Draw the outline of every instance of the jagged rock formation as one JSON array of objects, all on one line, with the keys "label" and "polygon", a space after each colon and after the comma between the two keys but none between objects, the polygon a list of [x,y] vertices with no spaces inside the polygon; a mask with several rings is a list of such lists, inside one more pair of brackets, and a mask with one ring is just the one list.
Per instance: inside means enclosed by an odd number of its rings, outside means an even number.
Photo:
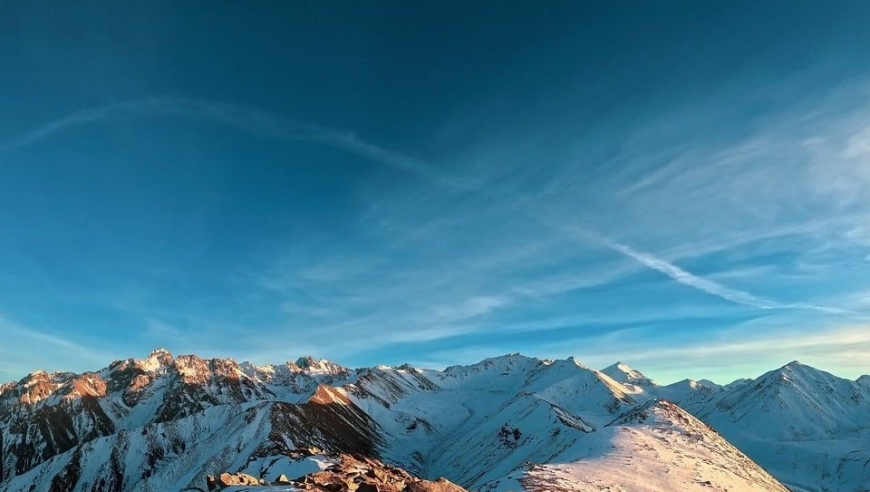
[{"label": "jagged rock formation", "polygon": [[158,466],[160,462],[178,455],[197,465],[224,461],[231,451],[222,449],[218,457],[200,445],[211,442],[236,442],[235,450],[250,449],[251,454],[285,450],[289,443],[324,446],[339,451],[370,453],[379,440],[374,422],[352,404],[332,405],[322,401],[306,402],[321,384],[350,380],[355,373],[334,364],[303,359],[296,363],[258,368],[225,359],[206,360],[193,356],[174,357],[164,350],[157,350],[144,360],[115,361],[100,372],[80,374],[35,372],[17,383],[5,384],[0,395],[0,424],[3,434],[3,468],[7,476],[27,476],[51,490],[63,490],[66,482],[73,482],[77,490],[128,490],[135,483],[155,483],[180,473]]}]

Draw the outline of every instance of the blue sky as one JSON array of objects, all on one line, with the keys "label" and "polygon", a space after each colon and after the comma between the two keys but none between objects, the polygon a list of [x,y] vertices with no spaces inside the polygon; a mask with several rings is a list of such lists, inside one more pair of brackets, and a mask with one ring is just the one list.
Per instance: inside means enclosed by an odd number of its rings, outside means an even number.
[{"label": "blue sky", "polygon": [[551,358],[572,356],[595,368],[622,360],[665,382],[689,377],[727,380],[754,375],[796,359],[851,378],[870,371],[870,35],[865,26],[870,5],[856,3],[746,2],[553,2],[546,10],[527,3],[225,2],[212,6],[158,1],[120,7],[116,2],[90,2],[87,7],[9,1],[0,7],[0,292],[0,380],[16,379],[35,369],[82,371],[165,346],[171,351],[275,363],[309,353],[353,366],[408,363],[437,367],[512,352]]}]

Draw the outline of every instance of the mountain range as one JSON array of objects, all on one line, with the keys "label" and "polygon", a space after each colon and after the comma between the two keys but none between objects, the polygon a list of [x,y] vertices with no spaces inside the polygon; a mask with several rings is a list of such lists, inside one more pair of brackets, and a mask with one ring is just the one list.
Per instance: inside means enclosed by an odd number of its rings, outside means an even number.
[{"label": "mountain range", "polygon": [[[350,369],[331,362],[307,357],[277,365],[257,366],[228,359],[205,359],[192,355],[175,356],[159,348],[143,359],[119,360],[93,373],[34,372],[19,381],[0,385],[0,490],[7,492],[176,491],[201,488],[209,475],[226,471],[247,473],[270,480],[282,474],[292,478],[313,471],[340,453],[371,457],[431,480],[442,476],[470,490],[486,492],[529,491],[793,491],[806,492],[870,490],[870,376],[852,382],[795,361],[752,380],[740,380],[724,386],[705,380],[686,380],[662,386],[622,362],[597,371],[574,360],[543,360],[513,354],[440,370],[419,369],[408,365]],[[322,449],[322,459],[299,455],[299,449]]]}]

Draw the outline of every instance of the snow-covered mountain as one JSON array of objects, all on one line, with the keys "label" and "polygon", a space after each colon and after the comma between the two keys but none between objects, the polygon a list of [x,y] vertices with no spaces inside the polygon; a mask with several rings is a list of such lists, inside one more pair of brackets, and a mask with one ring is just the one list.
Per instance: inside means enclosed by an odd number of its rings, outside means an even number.
[{"label": "snow-covered mountain", "polygon": [[[17,383],[4,384],[0,389],[0,427],[3,445],[2,465],[5,477],[22,474],[55,458],[54,467],[61,461],[75,464],[77,458],[88,459],[85,455],[98,445],[104,450],[119,449],[128,456],[135,454],[126,447],[148,437],[150,430],[160,428],[162,437],[176,425],[189,426],[194,434],[189,435],[182,431],[167,441],[147,439],[141,454],[150,457],[144,461],[156,461],[168,452],[182,451],[204,433],[203,425],[211,425],[217,433],[222,426],[231,426],[231,419],[262,420],[263,415],[275,415],[276,402],[305,402],[321,384],[339,384],[355,378],[354,372],[325,361],[314,363],[307,359],[279,366],[255,367],[225,359],[206,360],[190,355],[175,357],[163,350],[155,350],[147,359],[116,361],[100,371],[81,374],[34,372]],[[240,416],[253,406],[260,408],[257,418]]]},{"label": "snow-covered mountain", "polygon": [[[667,386],[647,385],[633,395],[634,399],[663,398],[675,402],[717,431],[729,441],[793,490],[812,492],[842,491],[847,492],[870,490],[870,388],[868,375],[853,382],[795,361],[752,380],[742,379],[723,386],[704,380],[685,380]],[[626,366],[620,372],[631,374],[638,372]]]},{"label": "snow-covered mountain", "polygon": [[870,491],[870,387],[858,381],[850,381],[795,361],[756,379],[719,394],[705,403],[693,402],[687,405],[700,418],[714,427],[763,466],[797,490],[818,491]]},{"label": "snow-covered mountain", "polygon": [[[202,486],[206,475],[230,470],[264,476],[305,448],[318,447],[328,454],[356,453],[384,460],[428,479],[443,476],[471,490],[708,490],[785,491],[781,484],[752,461],[758,462],[784,482],[811,490],[857,490],[870,483],[859,444],[867,444],[869,383],[846,381],[805,366],[791,365],[752,381],[723,387],[701,379],[662,386],[621,362],[597,372],[572,359],[549,361],[514,354],[441,371],[385,366],[351,370],[327,361],[305,358],[279,365],[259,366],[229,360],[179,356],[158,349],[145,359],[117,361],[100,371],[82,374],[38,372],[0,387],[3,482],[0,490],[18,492],[179,490]],[[848,434],[854,441],[856,453],[811,455],[808,448],[786,446],[798,438],[836,439]],[[798,460],[817,460],[796,472],[780,462],[785,451]],[[841,459],[836,478],[824,468],[831,459]]]}]

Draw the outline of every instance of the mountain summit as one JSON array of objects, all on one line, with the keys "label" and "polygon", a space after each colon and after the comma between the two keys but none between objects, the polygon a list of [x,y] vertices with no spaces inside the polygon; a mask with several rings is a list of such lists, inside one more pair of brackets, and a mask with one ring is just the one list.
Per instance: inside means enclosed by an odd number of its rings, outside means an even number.
[{"label": "mountain summit", "polygon": [[617,381],[624,384],[629,384],[641,387],[656,387],[658,384],[640,372],[632,368],[626,364],[620,361],[600,371]]}]

